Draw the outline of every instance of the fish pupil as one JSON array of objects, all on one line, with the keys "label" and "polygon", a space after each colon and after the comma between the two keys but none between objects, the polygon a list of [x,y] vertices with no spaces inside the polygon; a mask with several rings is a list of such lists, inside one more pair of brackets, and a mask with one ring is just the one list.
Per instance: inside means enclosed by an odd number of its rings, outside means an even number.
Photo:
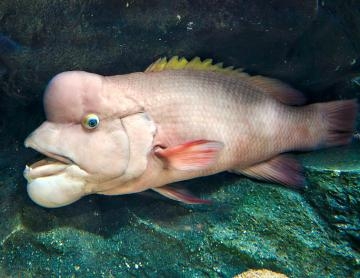
[{"label": "fish pupil", "polygon": [[97,119],[90,119],[88,122],[89,127],[95,127],[97,124]]}]

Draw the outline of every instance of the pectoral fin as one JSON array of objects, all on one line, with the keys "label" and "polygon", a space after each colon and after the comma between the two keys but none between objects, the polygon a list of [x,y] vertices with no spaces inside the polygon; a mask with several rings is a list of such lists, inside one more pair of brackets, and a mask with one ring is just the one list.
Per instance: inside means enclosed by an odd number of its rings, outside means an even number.
[{"label": "pectoral fin", "polygon": [[209,200],[201,199],[193,195],[188,191],[184,189],[175,188],[170,186],[161,186],[163,187],[153,188],[151,189],[153,190],[164,196],[173,200],[174,200],[188,204],[209,204],[212,202]]},{"label": "pectoral fin", "polygon": [[269,160],[255,165],[245,169],[232,169],[230,172],[241,174],[254,178],[270,181],[282,184],[288,186],[297,187],[301,187],[305,186],[305,178],[303,174],[303,169],[300,163],[295,159],[288,155],[279,155]]},{"label": "pectoral fin", "polygon": [[169,147],[165,149],[158,148],[155,153],[158,157],[163,159],[167,161],[168,166],[179,170],[188,171],[201,170],[210,166],[216,162],[218,154],[222,149],[224,147],[223,143],[217,141],[201,140],[192,141],[173,147]]}]

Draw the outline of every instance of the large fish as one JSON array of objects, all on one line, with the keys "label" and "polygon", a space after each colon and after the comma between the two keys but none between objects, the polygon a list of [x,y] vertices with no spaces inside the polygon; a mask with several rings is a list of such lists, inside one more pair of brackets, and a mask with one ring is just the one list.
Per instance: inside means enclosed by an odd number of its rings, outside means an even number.
[{"label": "large fish", "polygon": [[146,71],[108,77],[80,71],[61,72],[51,80],[44,94],[44,106],[47,120],[26,139],[25,144],[49,157],[25,168],[24,174],[28,182],[28,192],[33,201],[45,207],[57,207],[69,204],[88,194],[96,193],[109,195],[126,194],[152,189],[170,198],[188,203],[198,203],[207,202],[193,196],[187,192],[175,189],[168,185],[175,182],[225,171],[229,171],[292,186],[302,186],[305,182],[300,164],[293,158],[284,153],[291,151],[302,151],[347,144],[351,139],[357,111],[357,100],[349,100],[303,105],[306,99],[300,92],[277,80],[258,76],[250,76],[242,71],[224,67],[220,64],[213,65],[211,60],[202,61],[198,58],[189,61],[175,57],[170,60],[160,59],[151,65]]}]

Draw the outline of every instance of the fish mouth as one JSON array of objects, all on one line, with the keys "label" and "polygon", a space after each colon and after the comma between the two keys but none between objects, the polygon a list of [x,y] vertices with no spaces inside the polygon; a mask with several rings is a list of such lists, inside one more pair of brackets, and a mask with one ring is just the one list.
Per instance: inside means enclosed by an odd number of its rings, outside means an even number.
[{"label": "fish mouth", "polygon": [[38,205],[49,208],[61,207],[72,203],[79,199],[83,196],[87,194],[85,191],[87,173],[78,166],[74,161],[67,157],[46,150],[39,146],[30,136],[25,141],[25,147],[29,147],[40,153],[43,158],[26,166],[23,173],[24,177],[27,181],[27,191],[30,198]]},{"label": "fish mouth", "polygon": [[42,153],[45,157],[31,164],[26,166],[23,174],[27,181],[30,182],[37,178],[43,177],[47,177],[55,175],[62,173],[65,169],[74,164],[71,160],[61,156],[47,153],[46,157],[44,153]]},{"label": "fish mouth", "polygon": [[[35,148],[37,149],[33,148],[40,153],[45,156],[45,157],[50,163],[54,161],[56,162],[60,162],[64,164],[76,164],[71,159],[65,156],[53,153],[37,148]],[[44,159],[34,163],[29,167],[36,167],[38,162],[43,161],[42,163],[44,163]],[[39,166],[41,164],[40,162]]]},{"label": "fish mouth", "polygon": [[25,144],[24,144],[26,148],[31,148],[42,154],[42,155],[46,158],[41,160],[30,165],[29,167],[34,168],[39,166],[43,166],[46,162],[50,163],[55,162],[57,162],[65,164],[75,164],[73,160],[68,157],[48,151],[44,149],[34,142],[28,138],[25,140]]},{"label": "fish mouth", "polygon": [[44,158],[37,161],[26,166],[23,174],[27,181],[30,182],[36,178],[40,178],[48,177],[60,174],[64,171],[69,167],[75,164],[70,159],[55,154],[47,153],[46,154],[42,152],[41,154],[44,155]]},{"label": "fish mouth", "polygon": [[28,182],[30,182],[37,178],[43,177],[47,177],[59,174],[63,171],[70,166],[75,164],[71,159],[65,156],[53,153],[45,150],[36,144],[27,140],[25,142],[25,147],[31,148],[35,150],[45,157],[29,165],[26,165],[24,172],[24,176]]},{"label": "fish mouth", "polygon": [[30,166],[26,165],[24,172],[24,176],[28,182],[30,182],[38,178],[50,177],[51,176],[57,175],[61,173],[71,165],[72,164],[67,164],[57,160],[55,160],[51,158],[44,158],[30,165]]}]

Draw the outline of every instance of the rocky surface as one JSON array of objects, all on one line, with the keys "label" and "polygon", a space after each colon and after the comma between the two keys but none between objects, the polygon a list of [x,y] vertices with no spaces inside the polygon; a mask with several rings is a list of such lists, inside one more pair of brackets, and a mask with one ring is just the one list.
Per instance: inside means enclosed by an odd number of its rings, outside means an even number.
[{"label": "rocky surface", "polygon": [[[276,185],[268,184],[229,174],[223,174],[184,183],[200,196],[213,199],[214,203],[209,206],[190,206],[163,199],[156,194],[152,196],[138,195],[107,197],[103,196],[89,196],[70,206],[57,209],[44,209],[32,203],[25,193],[25,181],[21,179],[16,165],[11,160],[1,169],[0,196],[0,216],[2,227],[0,234],[0,272],[8,276],[35,277],[47,277],[57,275],[68,277],[124,277],[137,276],[160,277],[231,277],[250,268],[265,268],[294,277],[357,277],[360,273],[360,261],[358,232],[360,214],[358,208],[360,182],[360,144],[302,155],[309,183],[302,193]],[[25,160],[26,154],[21,148],[17,153]]]},{"label": "rocky surface", "polygon": [[233,277],[236,278],[287,278],[287,276],[282,274],[271,271],[264,269],[256,270],[252,269],[240,274]]},{"label": "rocky surface", "polygon": [[22,148],[23,138],[43,120],[41,95],[49,79],[56,73],[66,70],[80,69],[105,74],[115,74],[142,70],[158,57],[176,55],[210,57],[229,65],[244,67],[248,72],[280,78],[305,92],[310,101],[359,97],[360,9],[357,1],[259,1],[184,1],[129,1],[51,1],[5,0],[0,2],[0,169],[0,277],[127,277],[138,276],[161,277],[231,277],[252,268],[264,268],[293,277],[360,277],[359,201],[360,187],[359,143],[352,146],[299,155],[305,164],[309,183],[307,188],[300,192],[228,174],[190,181],[184,184],[201,196],[215,200],[212,206],[187,206],[156,196],[136,195],[115,197],[89,196],[70,206],[58,209],[44,209],[32,203],[27,196],[22,172],[25,164],[34,158],[35,154]]},{"label": "rocky surface", "polygon": [[356,144],[346,147],[318,151],[315,155],[307,155],[303,162],[307,165],[308,181],[311,186],[311,190],[305,193],[305,196],[312,206],[316,208],[323,218],[334,227],[338,232],[349,240],[354,249],[360,250],[360,174],[360,154],[359,141]]}]

